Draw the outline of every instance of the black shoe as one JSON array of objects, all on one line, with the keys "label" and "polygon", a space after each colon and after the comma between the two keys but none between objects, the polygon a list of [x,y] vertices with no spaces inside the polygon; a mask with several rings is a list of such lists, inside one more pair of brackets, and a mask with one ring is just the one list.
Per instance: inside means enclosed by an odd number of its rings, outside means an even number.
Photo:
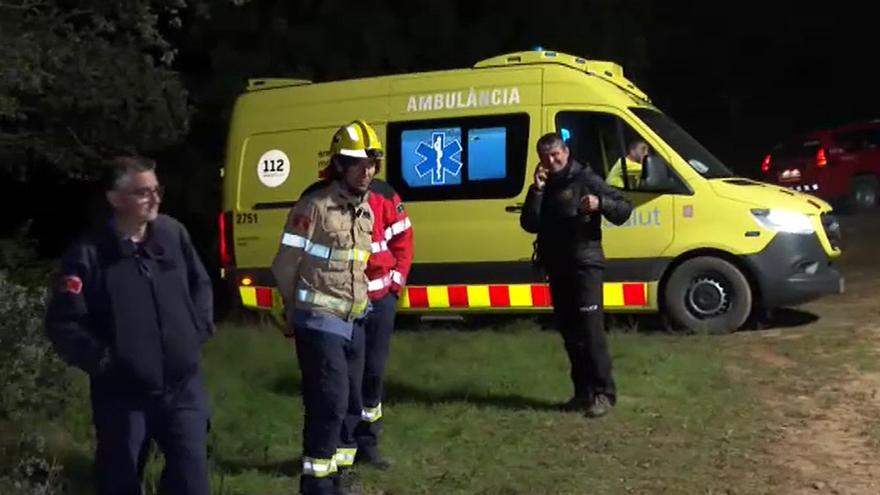
[{"label": "black shoe", "polygon": [[382,455],[377,448],[367,448],[369,449],[359,448],[355,457],[355,464],[366,465],[385,471],[389,470],[393,465],[393,461],[389,458]]},{"label": "black shoe", "polygon": [[340,470],[333,480],[334,488],[337,495],[360,495],[361,492],[357,486],[355,474],[349,469],[343,469],[345,470]]},{"label": "black shoe", "polygon": [[592,402],[586,412],[586,417],[597,418],[602,417],[610,412],[613,406],[609,397],[603,394],[596,394]]},{"label": "black shoe", "polygon": [[559,408],[564,411],[585,411],[591,406],[592,402],[589,398],[585,396],[576,395],[564,403],[559,405]]}]

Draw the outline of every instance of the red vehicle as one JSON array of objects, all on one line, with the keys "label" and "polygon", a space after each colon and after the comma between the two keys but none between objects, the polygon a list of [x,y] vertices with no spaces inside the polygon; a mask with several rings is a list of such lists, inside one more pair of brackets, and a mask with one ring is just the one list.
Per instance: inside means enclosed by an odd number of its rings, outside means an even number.
[{"label": "red vehicle", "polygon": [[766,180],[794,190],[808,193],[833,203],[855,210],[873,209],[877,203],[878,181],[880,177],[880,120],[874,120],[798,135],[775,146],[762,162],[761,168]]}]

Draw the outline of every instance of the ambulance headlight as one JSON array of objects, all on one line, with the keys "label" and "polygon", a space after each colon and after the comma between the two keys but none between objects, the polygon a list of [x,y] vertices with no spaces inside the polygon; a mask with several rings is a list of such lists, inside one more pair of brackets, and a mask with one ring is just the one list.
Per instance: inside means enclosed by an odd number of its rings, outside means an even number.
[{"label": "ambulance headlight", "polygon": [[752,209],[751,212],[759,225],[767,229],[779,232],[798,234],[811,234],[815,233],[815,229],[809,216],[805,214],[786,210],[768,209]]}]

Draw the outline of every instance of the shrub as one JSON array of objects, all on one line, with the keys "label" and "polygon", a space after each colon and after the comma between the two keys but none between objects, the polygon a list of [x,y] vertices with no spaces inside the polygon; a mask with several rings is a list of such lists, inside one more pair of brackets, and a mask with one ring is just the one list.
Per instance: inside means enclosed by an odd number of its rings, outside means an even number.
[{"label": "shrub", "polygon": [[25,287],[10,281],[5,273],[0,272],[0,378],[0,420],[14,420],[58,417],[63,411],[71,379],[65,365],[53,350],[43,331],[43,319],[45,308],[45,291]]},{"label": "shrub", "polygon": [[59,495],[66,492],[64,480],[61,475],[62,467],[48,455],[44,438],[37,434],[25,434],[20,437],[16,445],[11,448],[9,452],[3,452],[3,457],[13,459],[6,467],[0,468],[0,493],[7,495]]}]

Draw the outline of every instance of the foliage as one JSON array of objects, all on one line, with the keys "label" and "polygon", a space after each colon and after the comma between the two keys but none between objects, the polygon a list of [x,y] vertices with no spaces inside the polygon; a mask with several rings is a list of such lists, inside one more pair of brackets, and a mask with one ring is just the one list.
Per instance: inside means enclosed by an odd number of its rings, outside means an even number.
[{"label": "foliage", "polygon": [[180,0],[91,0],[72,2],[61,0],[5,0],[0,6],[0,57],[5,62],[0,74],[0,161],[7,172],[26,178],[29,165],[47,163],[65,170],[75,178],[86,172],[84,164],[95,161],[107,150],[126,148],[158,149],[181,139],[186,134],[190,112],[186,93],[176,72],[169,67],[176,53],[163,36],[162,29],[180,26],[179,10],[186,5]]},{"label": "foliage", "polygon": [[40,434],[23,434],[12,448],[3,449],[3,456],[14,460],[8,466],[4,464],[0,469],[0,493],[7,495],[60,495],[66,493],[66,484],[62,476],[63,470],[62,466],[53,459],[47,448],[45,439]]},{"label": "foliage", "polygon": [[9,281],[5,273],[0,272],[0,376],[4,377],[0,385],[0,420],[17,420],[38,415],[50,418],[61,414],[66,401],[68,390],[66,367],[56,355],[44,335],[42,321],[44,312],[45,298],[42,291],[21,286]]}]

